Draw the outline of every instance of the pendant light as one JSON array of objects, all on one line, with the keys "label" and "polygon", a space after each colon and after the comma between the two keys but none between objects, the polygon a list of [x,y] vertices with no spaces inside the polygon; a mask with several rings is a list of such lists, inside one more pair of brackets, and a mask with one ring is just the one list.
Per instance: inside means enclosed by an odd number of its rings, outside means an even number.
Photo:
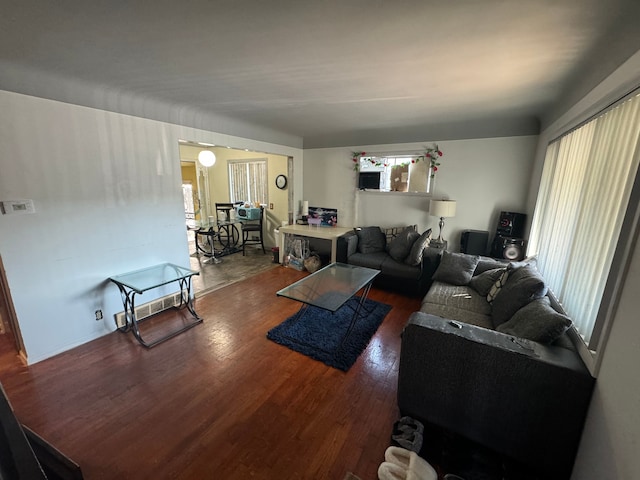
[{"label": "pendant light", "polygon": [[206,167],[210,167],[214,165],[216,161],[216,157],[214,153],[212,151],[208,150],[203,150],[199,152],[198,156],[198,160],[202,166]]}]

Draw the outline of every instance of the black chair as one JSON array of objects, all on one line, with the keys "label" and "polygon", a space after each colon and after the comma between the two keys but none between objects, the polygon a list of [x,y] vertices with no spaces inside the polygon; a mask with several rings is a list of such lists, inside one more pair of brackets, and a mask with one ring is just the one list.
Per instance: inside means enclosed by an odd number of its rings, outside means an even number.
[{"label": "black chair", "polygon": [[[242,223],[242,247],[243,257],[245,254],[245,246],[253,244],[260,244],[264,253],[266,253],[264,245],[263,228],[264,208],[262,205],[260,208],[260,217],[257,223]],[[258,234],[258,239],[254,239],[250,238],[257,232]]]},{"label": "black chair", "polygon": [[215,203],[216,216],[217,222],[227,222],[231,220],[231,210],[234,210],[236,204],[232,203]]}]

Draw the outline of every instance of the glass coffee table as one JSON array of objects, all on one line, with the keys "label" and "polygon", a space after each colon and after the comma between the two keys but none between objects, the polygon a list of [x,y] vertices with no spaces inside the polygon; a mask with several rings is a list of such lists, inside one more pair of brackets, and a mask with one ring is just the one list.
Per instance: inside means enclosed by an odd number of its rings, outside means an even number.
[{"label": "glass coffee table", "polygon": [[[368,311],[364,304],[372,285],[373,280],[381,271],[368,268],[340,263],[333,263],[277,292],[277,296],[285,297],[303,303],[295,318],[295,322],[302,317],[309,306],[317,307],[331,312],[335,312],[345,305],[354,310],[351,322],[337,349],[341,348],[344,342],[349,336],[356,322],[362,316],[362,310]],[[363,291],[355,307],[348,303],[359,291]]]}]

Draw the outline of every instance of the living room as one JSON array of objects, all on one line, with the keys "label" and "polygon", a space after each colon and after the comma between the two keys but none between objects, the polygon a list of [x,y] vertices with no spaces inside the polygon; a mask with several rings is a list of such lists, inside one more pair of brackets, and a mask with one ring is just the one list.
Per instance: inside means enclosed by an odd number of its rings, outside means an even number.
[{"label": "living room", "polygon": [[[89,90],[81,78],[69,79],[68,90],[77,92],[76,102],[46,98],[14,88],[13,79],[18,77],[18,68],[5,70],[0,97],[2,148],[1,200],[34,199],[34,215],[0,216],[0,253],[29,364],[33,365],[62,352],[114,333],[113,315],[123,309],[117,289],[106,280],[110,275],[163,261],[188,264],[180,186],[178,139],[185,139],[293,157],[294,167],[290,185],[294,193],[294,209],[304,200],[338,209],[341,225],[418,224],[419,230],[437,226],[437,219],[429,216],[426,196],[358,192],[351,160],[352,151],[403,151],[419,149],[436,141],[444,153],[433,193],[459,201],[456,217],[447,220],[445,235],[454,245],[462,229],[492,230],[501,209],[533,213],[546,143],[568,127],[604,106],[639,82],[640,52],[621,59],[614,54],[602,56],[602,69],[575,81],[575,88],[556,102],[560,114],[541,128],[505,121],[492,132],[454,136],[446,127],[435,125],[423,134],[412,133],[413,140],[394,141],[394,135],[358,134],[341,146],[325,146],[319,139],[314,146],[298,138],[264,126],[247,125],[211,115],[205,121],[196,113],[175,116],[174,122],[156,120],[149,112],[168,108],[164,103],[125,96],[114,90],[102,90],[102,107],[93,106],[84,96]],[[640,422],[633,399],[639,394],[633,365],[638,363],[636,322],[639,256],[636,248],[606,349],[575,470],[574,478],[627,478],[640,467],[632,446],[639,436]],[[467,124],[468,132],[477,132],[481,120]],[[95,310],[104,312],[105,321],[95,321]],[[637,38],[625,31],[630,45]]]}]

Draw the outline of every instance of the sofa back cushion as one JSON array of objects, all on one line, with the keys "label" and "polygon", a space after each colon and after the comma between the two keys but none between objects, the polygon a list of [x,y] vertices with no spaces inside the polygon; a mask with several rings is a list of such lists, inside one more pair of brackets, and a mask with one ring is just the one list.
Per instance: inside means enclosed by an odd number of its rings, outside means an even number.
[{"label": "sofa back cushion", "polygon": [[473,288],[476,292],[486,298],[491,289],[501,276],[506,269],[505,267],[502,268],[497,268],[485,271],[478,275],[474,275],[469,282],[469,286]]},{"label": "sofa back cushion", "polygon": [[497,331],[511,335],[545,344],[550,344],[554,342],[570,327],[572,322],[570,318],[558,312],[551,307],[549,298],[546,296],[529,303],[517,311],[511,319],[497,327]]},{"label": "sofa back cushion", "polygon": [[480,256],[480,259],[478,263],[474,272],[474,275],[478,275],[486,271],[495,269],[500,268],[505,268],[509,263],[509,261],[490,258],[488,257]]},{"label": "sofa back cushion", "polygon": [[478,256],[469,255],[461,253],[455,253],[444,251],[438,268],[433,276],[433,281],[439,281],[455,285],[467,285],[471,279],[479,260]]},{"label": "sofa back cushion", "polygon": [[386,244],[386,238],[379,226],[372,226],[370,227],[361,227],[354,229],[358,237],[358,253],[374,253],[384,251]]},{"label": "sofa back cushion", "polygon": [[407,227],[399,233],[388,243],[387,250],[391,257],[398,262],[403,262],[408,256],[414,243],[420,236],[413,227]]},{"label": "sofa back cushion", "polygon": [[543,277],[534,266],[530,265],[513,268],[508,268],[509,275],[506,282],[494,299],[492,303],[492,318],[495,328],[511,319],[511,318],[518,310],[532,301],[541,298],[546,295],[548,289]]}]

